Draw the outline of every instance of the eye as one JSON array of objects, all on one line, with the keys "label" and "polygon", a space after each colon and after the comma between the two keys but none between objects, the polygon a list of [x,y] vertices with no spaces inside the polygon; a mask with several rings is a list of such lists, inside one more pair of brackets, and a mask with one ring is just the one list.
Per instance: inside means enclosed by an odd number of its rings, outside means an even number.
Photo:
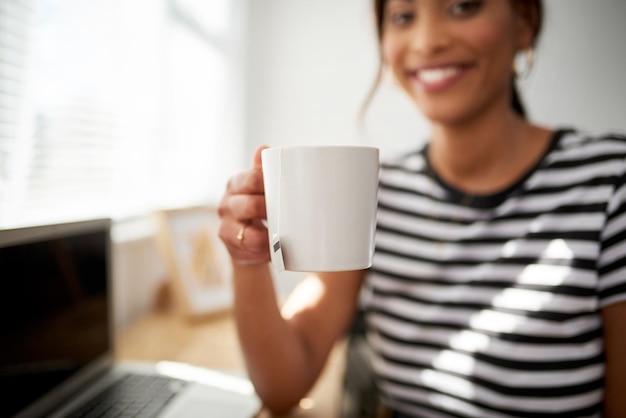
[{"label": "eye", "polygon": [[385,24],[392,27],[401,28],[409,25],[416,19],[416,10],[414,5],[412,2],[404,1],[397,1],[391,0],[387,2],[384,12],[384,16]]},{"label": "eye", "polygon": [[472,15],[481,9],[482,5],[482,1],[476,0],[468,0],[464,1],[458,1],[453,3],[450,7],[450,13],[455,16],[463,17]]},{"label": "eye", "polygon": [[388,14],[388,21],[391,25],[399,27],[405,26],[409,24],[414,20],[415,14],[412,12],[392,12]]}]

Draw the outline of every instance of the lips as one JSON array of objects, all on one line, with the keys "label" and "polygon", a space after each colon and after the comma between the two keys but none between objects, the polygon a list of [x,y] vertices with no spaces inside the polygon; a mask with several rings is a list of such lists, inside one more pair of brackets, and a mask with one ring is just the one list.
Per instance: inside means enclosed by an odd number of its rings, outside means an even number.
[{"label": "lips", "polygon": [[445,65],[418,69],[411,72],[411,78],[424,90],[430,92],[434,92],[446,89],[462,77],[468,68],[467,66],[457,65]]},{"label": "lips", "polygon": [[425,83],[437,83],[453,77],[458,74],[462,69],[458,67],[445,67],[443,68],[439,68],[427,69],[421,70],[416,73],[418,79]]}]

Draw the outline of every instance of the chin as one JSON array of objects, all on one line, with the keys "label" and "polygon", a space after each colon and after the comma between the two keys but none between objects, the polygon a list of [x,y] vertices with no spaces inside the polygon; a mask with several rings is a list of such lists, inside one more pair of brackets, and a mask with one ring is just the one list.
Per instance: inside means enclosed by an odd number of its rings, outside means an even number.
[{"label": "chin", "polygon": [[448,97],[439,101],[431,100],[413,100],[417,107],[424,117],[429,120],[432,125],[457,126],[468,123],[486,108],[480,104],[482,102],[473,97],[464,96],[456,98]]},{"label": "chin", "polygon": [[453,126],[462,124],[471,119],[472,112],[456,111],[452,109],[439,109],[435,110],[431,109],[427,109],[418,106],[418,108],[422,114],[431,124],[436,125]]}]

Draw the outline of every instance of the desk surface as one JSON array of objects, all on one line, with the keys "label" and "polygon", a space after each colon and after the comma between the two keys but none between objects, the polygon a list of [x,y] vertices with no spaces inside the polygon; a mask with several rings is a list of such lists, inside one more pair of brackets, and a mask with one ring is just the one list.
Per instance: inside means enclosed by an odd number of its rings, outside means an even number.
[{"label": "desk surface", "polygon": [[[116,348],[116,357],[121,360],[159,361],[165,360],[189,363],[198,366],[231,371],[244,371],[245,367],[238,341],[234,321],[229,312],[224,312],[202,320],[190,321],[167,311],[153,311],[141,317],[117,335]],[[290,413],[287,417],[320,418],[333,418],[338,416],[341,394],[341,384],[344,368],[345,343],[341,342],[335,347],[319,380],[306,399],[301,402],[301,407]],[[272,417],[267,411],[263,411],[258,418]]]}]

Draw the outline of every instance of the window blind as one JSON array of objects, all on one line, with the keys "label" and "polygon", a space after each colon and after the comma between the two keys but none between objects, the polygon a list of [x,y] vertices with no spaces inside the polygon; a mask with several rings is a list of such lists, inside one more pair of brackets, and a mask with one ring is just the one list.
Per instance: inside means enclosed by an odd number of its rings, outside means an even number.
[{"label": "window blind", "polygon": [[20,115],[25,103],[25,96],[26,84],[24,80],[25,70],[27,66],[27,48],[32,18],[32,0],[0,0],[0,217],[5,217],[12,210],[11,203],[15,202],[15,196],[18,191],[15,185],[19,171],[17,160],[20,132]]},{"label": "window blind", "polygon": [[233,28],[232,0],[206,1],[198,0],[0,0],[0,222],[0,227],[107,216],[117,218],[147,213],[157,208],[183,206],[215,201],[236,162],[232,153],[223,153],[224,144],[238,144],[228,124],[237,122],[232,90],[237,81],[232,78],[233,48],[242,47],[231,41],[238,37]]}]

